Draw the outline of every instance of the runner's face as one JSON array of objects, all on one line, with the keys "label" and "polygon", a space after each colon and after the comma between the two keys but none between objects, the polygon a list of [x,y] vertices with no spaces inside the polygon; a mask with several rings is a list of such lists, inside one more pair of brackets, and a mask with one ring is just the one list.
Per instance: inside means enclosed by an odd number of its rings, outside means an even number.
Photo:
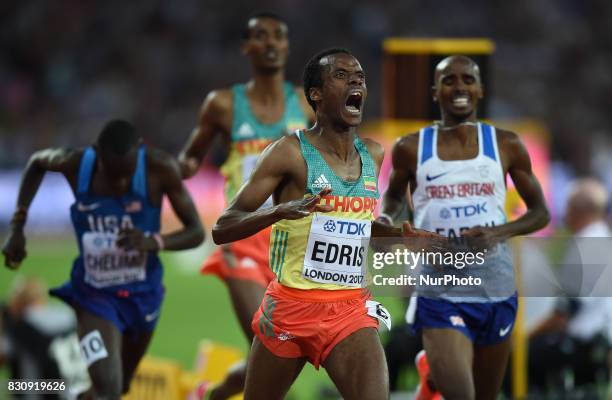
[{"label": "runner's face", "polygon": [[364,72],[358,60],[352,56],[347,54],[340,53],[321,58],[321,64],[325,65],[322,72],[322,79],[323,83],[321,92],[319,109],[333,121],[341,123],[342,125],[351,127],[359,125],[362,121],[363,112],[367,91]]},{"label": "runner's face", "polygon": [[434,88],[434,100],[438,101],[443,112],[456,118],[464,119],[471,116],[475,116],[479,99],[483,98],[483,92],[481,84],[479,72],[476,66],[461,60],[450,61],[442,70],[436,72],[436,80]]},{"label": "runner's face", "polygon": [[289,49],[288,38],[288,30],[285,24],[272,18],[265,18],[254,18],[249,21],[249,28],[250,32],[249,37],[243,44],[243,53],[249,57],[253,66],[258,69],[271,70],[283,69],[286,63]]}]

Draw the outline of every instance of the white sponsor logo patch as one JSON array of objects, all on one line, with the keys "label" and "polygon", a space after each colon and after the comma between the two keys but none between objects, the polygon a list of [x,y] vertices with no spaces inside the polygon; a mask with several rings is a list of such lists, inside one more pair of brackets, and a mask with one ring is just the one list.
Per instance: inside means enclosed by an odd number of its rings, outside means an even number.
[{"label": "white sponsor logo patch", "polygon": [[247,123],[245,121],[239,128],[237,132],[237,136],[242,137],[240,138],[250,137],[254,135],[254,131],[252,127]]},{"label": "white sponsor logo patch", "polygon": [[290,340],[296,338],[289,332],[283,332],[277,336],[278,339],[282,341],[285,341]]},{"label": "white sponsor logo patch", "polygon": [[239,265],[240,268],[251,269],[253,269],[257,267],[257,262],[253,259],[249,257],[245,257],[240,260]]},{"label": "white sponsor logo patch", "polygon": [[93,203],[89,204],[83,204],[82,202],[78,202],[77,205],[77,210],[81,212],[87,212],[92,211],[100,207],[100,203],[98,202]]},{"label": "white sponsor logo patch", "polygon": [[512,326],[512,323],[511,323],[505,328],[501,328],[499,331],[499,336],[502,337],[506,336],[509,332]]},{"label": "white sponsor logo patch", "polygon": [[453,326],[460,326],[464,327],[466,326],[464,321],[462,317],[460,316],[450,316],[450,321]]},{"label": "white sponsor logo patch", "polygon": [[157,310],[152,313],[146,314],[145,317],[145,321],[147,322],[151,322],[158,318],[160,313],[160,310]]},{"label": "white sponsor logo patch", "polygon": [[366,306],[368,315],[378,319],[378,320],[383,322],[389,331],[391,330],[392,323],[390,315],[388,311],[381,303],[371,300],[366,300]]},{"label": "white sponsor logo patch", "polygon": [[125,206],[125,211],[129,213],[133,213],[140,212],[142,209],[142,204],[140,201],[136,200],[129,203]]},{"label": "white sponsor logo patch", "polygon": [[331,185],[327,178],[326,178],[324,174],[322,174],[317,178],[316,178],[312,185],[313,190],[314,189],[323,189],[330,188],[331,190]]}]

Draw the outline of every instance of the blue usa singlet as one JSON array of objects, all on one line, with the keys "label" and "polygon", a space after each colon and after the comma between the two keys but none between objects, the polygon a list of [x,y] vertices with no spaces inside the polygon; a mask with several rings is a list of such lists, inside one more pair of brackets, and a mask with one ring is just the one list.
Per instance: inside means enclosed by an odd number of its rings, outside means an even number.
[{"label": "blue usa singlet", "polygon": [[143,145],[138,151],[137,165],[132,180],[129,192],[118,198],[97,196],[92,193],[90,189],[97,155],[92,147],[86,149],[81,160],[75,195],[76,201],[71,207],[71,218],[75,231],[80,253],[73,265],[71,277],[72,284],[89,286],[102,291],[116,293],[120,291],[135,293],[156,290],[161,286],[162,274],[162,267],[156,252],[142,252],[135,250],[126,250],[118,248],[116,243],[120,229],[137,228],[146,234],[159,232],[161,208],[150,204],[147,193],[146,150]]}]

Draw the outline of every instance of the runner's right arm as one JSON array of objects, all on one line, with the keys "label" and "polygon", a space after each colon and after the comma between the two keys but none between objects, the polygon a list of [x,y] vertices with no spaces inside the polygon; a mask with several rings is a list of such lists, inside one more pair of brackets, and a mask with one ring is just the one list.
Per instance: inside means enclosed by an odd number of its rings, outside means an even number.
[{"label": "runner's right arm", "polygon": [[212,233],[213,239],[216,244],[228,243],[248,237],[283,219],[297,219],[302,218],[315,211],[331,211],[331,205],[318,205],[320,198],[332,192],[328,189],[321,191],[318,195],[307,198],[301,198],[278,204],[272,207],[263,209],[258,209],[276,190],[282,182],[286,182],[297,178],[299,169],[304,169],[303,160],[290,141],[296,138],[285,136],[266,148],[260,157],[255,168],[250,177],[240,190],[230,205],[221,216],[213,228]]},{"label": "runner's right arm", "polygon": [[[416,150],[418,135],[409,135],[399,139],[394,145],[392,152],[392,169],[389,181],[389,185],[385,193],[381,215],[379,219],[391,224],[398,219],[404,207],[407,207],[407,192],[410,187],[414,187],[415,183],[416,157]],[[408,208],[409,213],[412,213],[411,207]]]},{"label": "runner's right arm", "polygon": [[60,172],[64,174],[69,181],[73,182],[81,158],[82,150],[78,150],[62,148],[49,148],[37,152],[32,155],[24,171],[20,184],[15,212],[10,224],[11,230],[3,246],[2,251],[5,257],[5,265],[15,270],[26,256],[25,243],[25,237],[23,231],[27,218],[27,213],[30,205],[39,188],[46,171]]},{"label": "runner's right arm", "polygon": [[196,174],[216,135],[220,132],[227,132],[231,125],[232,93],[230,90],[221,90],[211,92],[206,98],[200,109],[198,125],[193,129],[192,133],[185,146],[178,157],[179,162],[183,179],[190,178]]},{"label": "runner's right arm", "polygon": [[403,236],[405,245],[414,251],[418,251],[422,249],[439,250],[447,246],[447,239],[438,234],[413,227],[410,221],[403,221],[401,228],[388,229],[388,225],[392,225],[400,216],[404,207],[408,207],[409,219],[412,219],[412,208],[409,203],[410,195],[407,191],[416,185],[416,174],[418,139],[418,135],[411,134],[400,138],[394,145],[392,152],[392,171],[390,176],[389,185],[385,194],[381,214],[372,225],[372,237],[393,237]]}]

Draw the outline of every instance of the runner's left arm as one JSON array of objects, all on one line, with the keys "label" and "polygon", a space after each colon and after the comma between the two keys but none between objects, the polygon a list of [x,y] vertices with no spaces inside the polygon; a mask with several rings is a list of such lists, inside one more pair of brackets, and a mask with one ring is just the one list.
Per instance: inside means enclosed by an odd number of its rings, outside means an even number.
[{"label": "runner's left arm", "polygon": [[531,160],[527,151],[520,139],[515,133],[502,131],[503,145],[499,150],[509,157],[508,171],[519,194],[527,206],[527,212],[514,221],[493,228],[476,227],[463,232],[463,237],[482,237],[487,241],[497,242],[515,236],[532,233],[546,226],[551,219],[545,202],[541,187],[532,170]]},{"label": "runner's left arm", "polygon": [[202,224],[192,199],[181,179],[181,172],[178,163],[172,158],[168,156],[164,163],[164,172],[161,176],[164,191],[174,212],[183,225],[183,228],[177,231],[162,235],[165,250],[180,250],[195,247],[202,243],[205,237]]}]

